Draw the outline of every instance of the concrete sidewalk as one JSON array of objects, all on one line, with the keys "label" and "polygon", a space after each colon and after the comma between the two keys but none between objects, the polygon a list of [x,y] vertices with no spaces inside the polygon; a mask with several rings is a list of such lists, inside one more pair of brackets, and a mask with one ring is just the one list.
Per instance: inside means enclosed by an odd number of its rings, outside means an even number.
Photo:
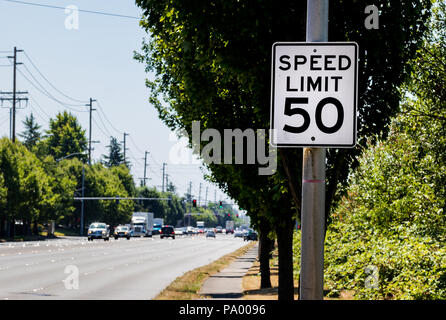
[{"label": "concrete sidewalk", "polygon": [[241,299],[243,295],[242,281],[243,277],[248,271],[256,259],[258,251],[258,246],[257,244],[249,250],[246,254],[238,258],[222,271],[210,277],[204,282],[199,295],[209,296],[212,299]]}]

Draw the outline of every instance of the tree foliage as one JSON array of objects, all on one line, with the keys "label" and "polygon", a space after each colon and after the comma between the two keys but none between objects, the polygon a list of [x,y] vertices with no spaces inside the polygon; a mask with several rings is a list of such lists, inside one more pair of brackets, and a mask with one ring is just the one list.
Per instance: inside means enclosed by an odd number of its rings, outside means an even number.
[{"label": "tree foliage", "polygon": [[22,121],[22,122],[25,127],[24,131],[23,133],[19,133],[19,136],[23,138],[23,144],[29,149],[30,149],[37,145],[37,144],[40,140],[42,136],[41,131],[40,133],[41,126],[37,123],[33,114],[32,112],[28,118],[28,115],[24,121]]},{"label": "tree foliage", "polygon": [[[77,118],[66,111],[62,113],[57,114],[55,119],[50,119],[49,128],[45,142],[47,146],[47,150],[48,154],[53,156],[56,160],[69,155],[77,153],[84,153],[87,149],[87,140],[85,134],[85,130],[81,128],[80,124],[78,122]],[[77,158],[85,158],[85,156],[78,155]]]},{"label": "tree foliage", "polygon": [[124,163],[124,157],[119,143],[115,137],[111,137],[110,142],[110,144],[106,147],[110,150],[109,151],[108,155],[103,155],[104,161],[104,165],[108,167],[118,166]]},{"label": "tree foliage", "polygon": [[[446,163],[444,153],[446,148],[445,131],[445,89],[446,69],[445,2],[437,2],[433,8],[434,14],[430,24],[431,28],[412,63],[413,67],[411,77],[401,89],[405,97],[401,104],[401,112],[393,119],[387,139],[380,138],[370,141],[359,160],[359,167],[351,176],[348,189],[333,217],[333,223],[327,231],[326,244],[326,285],[332,295],[339,295],[342,290],[351,290],[358,299],[445,299],[446,295],[446,218],[445,209]],[[376,268],[375,286],[365,286],[370,277],[370,267]]]}]

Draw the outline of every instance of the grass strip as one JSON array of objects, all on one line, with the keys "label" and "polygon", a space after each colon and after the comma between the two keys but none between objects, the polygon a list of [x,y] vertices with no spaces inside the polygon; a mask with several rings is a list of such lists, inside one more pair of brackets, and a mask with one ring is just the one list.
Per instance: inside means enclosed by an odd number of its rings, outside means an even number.
[{"label": "grass strip", "polygon": [[176,278],[173,282],[154,298],[154,300],[194,300],[206,297],[200,295],[199,292],[203,284],[206,279],[224,269],[236,259],[244,254],[255,245],[256,242],[250,242],[250,243],[239,249],[222,257],[219,259],[209,264],[190,271]]}]

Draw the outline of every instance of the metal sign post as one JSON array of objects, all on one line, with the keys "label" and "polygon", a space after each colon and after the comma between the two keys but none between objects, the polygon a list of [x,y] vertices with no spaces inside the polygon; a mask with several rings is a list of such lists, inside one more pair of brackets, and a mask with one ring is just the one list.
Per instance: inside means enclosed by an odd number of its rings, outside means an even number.
[{"label": "metal sign post", "polygon": [[328,0],[307,0],[307,27],[306,42],[277,42],[272,45],[271,127],[272,137],[271,142],[273,146],[294,148],[303,147],[301,218],[301,258],[300,299],[323,299],[323,274],[325,222],[325,174],[326,148],[353,148],[356,143],[358,53],[358,45],[353,42],[328,42]]},{"label": "metal sign post", "polygon": [[[326,152],[325,148],[303,148],[302,186],[301,223],[301,261],[300,288],[299,299],[304,300],[323,300],[323,281],[324,247],[325,209],[325,164]],[[308,0],[307,5],[307,9],[306,42],[328,42],[328,0]]]}]

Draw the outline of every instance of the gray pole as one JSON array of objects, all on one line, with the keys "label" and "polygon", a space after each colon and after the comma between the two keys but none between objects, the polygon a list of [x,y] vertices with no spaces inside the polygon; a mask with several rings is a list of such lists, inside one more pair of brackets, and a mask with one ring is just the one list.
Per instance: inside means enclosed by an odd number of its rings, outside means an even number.
[{"label": "gray pole", "polygon": [[123,151],[124,163],[127,167],[126,156],[126,149],[127,151],[126,144],[126,136],[130,135],[124,132],[123,135]]},{"label": "gray pole", "polygon": [[144,172],[143,185],[146,186],[146,174],[147,160],[147,156],[148,152],[146,151],[145,150],[144,166]]},{"label": "gray pole", "polygon": [[92,111],[93,111],[97,110],[92,108],[92,103],[97,100],[90,98],[90,100],[89,104],[86,105],[89,106],[89,137],[88,156],[88,162],[90,166],[91,164],[91,154],[92,146],[91,148],[92,140]]},{"label": "gray pole", "polygon": [[163,163],[163,167],[162,172],[163,170],[162,175],[162,191],[164,194],[164,189],[165,183],[164,185],[165,179],[165,167],[166,163]]},{"label": "gray pole", "polygon": [[199,191],[198,202],[198,206],[200,206],[201,198],[201,194],[202,184],[200,181],[199,187]]},{"label": "gray pole", "polygon": [[[302,196],[301,227],[302,231],[301,236],[301,263],[300,286],[300,300],[323,300],[323,294],[324,234],[325,226],[325,166],[326,150],[323,148],[303,148]],[[307,11],[306,42],[324,42],[328,41],[328,0],[307,0]]]},{"label": "gray pole", "polygon": [[[81,225],[80,235],[83,236],[84,226],[84,200],[82,199],[81,202],[81,216],[80,227]],[[85,170],[85,165],[83,162],[82,175],[82,197],[83,199],[84,197],[84,188]]]},{"label": "gray pole", "polygon": [[209,203],[207,203],[208,195],[208,187],[206,187],[205,200],[204,206],[207,208],[207,204]]},{"label": "gray pole", "polygon": [[17,49],[18,48],[14,47],[14,59],[13,64],[14,62],[13,71],[13,99],[12,110],[13,115],[12,124],[12,142],[15,142],[15,127],[16,107],[16,71],[17,61],[16,63],[17,57]]}]

